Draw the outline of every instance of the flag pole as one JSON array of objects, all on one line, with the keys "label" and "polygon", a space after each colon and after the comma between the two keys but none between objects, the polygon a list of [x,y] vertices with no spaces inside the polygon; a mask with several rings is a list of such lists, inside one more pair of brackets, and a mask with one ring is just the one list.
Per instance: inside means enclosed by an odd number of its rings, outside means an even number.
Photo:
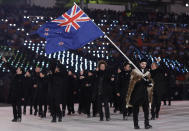
[{"label": "flag pole", "polygon": [[[115,43],[102,31],[99,26],[97,26],[95,22],[92,20],[91,21],[104,33],[105,37],[106,38],[110,41],[113,46],[123,55],[134,68],[138,71],[139,71],[139,72],[142,76],[143,74],[133,62],[127,57]],[[73,3],[78,6],[76,2]],[[81,8],[81,10],[82,10],[82,9]],[[87,14],[86,13],[86,15],[87,15]]]},{"label": "flag pole", "polygon": [[124,56],[133,67],[141,73],[142,76],[143,74],[133,62],[127,57],[115,43],[106,35],[105,34],[105,38],[107,38],[116,49]]}]

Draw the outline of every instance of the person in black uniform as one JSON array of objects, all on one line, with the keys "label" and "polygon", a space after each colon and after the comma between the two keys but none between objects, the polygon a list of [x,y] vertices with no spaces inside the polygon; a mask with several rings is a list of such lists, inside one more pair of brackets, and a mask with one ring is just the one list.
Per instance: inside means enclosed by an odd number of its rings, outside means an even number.
[{"label": "person in black uniform", "polygon": [[12,105],[13,110],[13,114],[14,118],[13,118],[12,122],[21,122],[22,117],[22,113],[21,106],[22,101],[24,101],[23,83],[24,77],[22,71],[20,67],[19,66],[16,70],[10,66],[5,57],[2,57],[2,59],[5,63],[5,65],[11,72],[14,75],[11,82],[10,94],[10,98]]},{"label": "person in black uniform", "polygon": [[155,120],[155,118],[159,118],[159,114],[161,103],[162,98],[165,93],[166,90],[164,89],[166,88],[165,81],[165,77],[164,73],[165,74],[163,70],[162,71],[161,67],[159,67],[157,63],[152,63],[151,66],[151,76],[154,82],[153,93],[153,98],[152,102],[151,115],[152,115],[151,120]]},{"label": "person in black uniform", "polygon": [[128,112],[126,108],[126,95],[127,93],[130,80],[131,67],[129,63],[125,63],[124,65],[124,69],[120,74],[119,72],[118,81],[118,87],[117,96],[119,96],[121,101],[120,103],[121,107],[121,110],[123,114],[123,118],[125,121],[125,119],[128,114],[127,114]]},{"label": "person in black uniform", "polygon": [[51,97],[51,110],[52,116],[53,118],[51,122],[56,122],[56,118],[58,117],[58,122],[61,122],[62,120],[62,113],[60,107],[61,102],[62,104],[62,95],[61,97],[62,93],[63,84],[62,77],[63,77],[61,71],[61,67],[58,63],[57,66],[55,68],[52,78],[52,87],[51,92],[52,90],[51,94],[52,92]]},{"label": "person in black uniform", "polygon": [[42,118],[46,117],[47,109],[47,102],[48,90],[48,86],[46,73],[45,71],[41,71],[40,73],[40,77],[38,90],[38,94],[39,110],[39,116]]},{"label": "person in black uniform", "polygon": [[78,112],[79,114],[84,113],[86,113],[84,109],[84,106],[85,102],[84,104],[85,99],[84,94],[84,88],[86,76],[84,75],[86,75],[85,72],[86,71],[81,70],[83,71],[80,71],[79,77],[78,82],[79,80],[79,96],[80,94],[79,99],[79,105]]},{"label": "person in black uniform", "polygon": [[[87,76],[84,82],[84,88],[83,86],[84,90],[83,88],[84,95],[84,99],[85,103],[84,101],[85,109],[86,113],[89,119],[91,117],[90,113],[90,109],[92,101],[92,92],[93,82],[94,78],[92,72],[89,71],[87,74]],[[94,112],[93,113],[94,115]]]},{"label": "person in black uniform", "polygon": [[73,113],[74,114],[75,113],[74,110],[74,88],[75,84],[73,83],[75,83],[74,74],[70,71],[68,71],[68,89],[67,94],[68,92],[67,99],[67,103],[68,111],[68,115],[71,115]]},{"label": "person in black uniform", "polygon": [[36,116],[38,112],[38,105],[39,101],[38,103],[39,92],[39,88],[40,76],[40,72],[41,70],[39,66],[36,66],[35,71],[33,75],[33,98],[32,103],[34,107],[34,111],[35,109],[34,114]]},{"label": "person in black uniform", "polygon": [[92,103],[93,117],[97,117],[96,116],[98,112],[98,96],[97,89],[95,83],[96,79],[95,81],[96,74],[95,76],[95,72],[92,72],[93,76],[92,91],[91,89],[92,93],[92,98],[91,99]]},{"label": "person in black uniform", "polygon": [[166,92],[163,97],[163,101],[164,105],[167,105],[167,102],[165,101],[168,101],[168,105],[171,106],[171,95],[172,89],[170,88],[170,84],[172,81],[170,79],[170,75],[169,71],[166,71],[165,74],[165,79],[166,83],[165,81],[166,87],[165,91],[166,89],[165,93]]},{"label": "person in black uniform", "polygon": [[145,120],[144,124],[146,129],[152,128],[152,127],[149,123],[149,100],[153,99],[151,98],[152,96],[147,95],[153,93],[149,93],[147,88],[151,89],[153,84],[151,79],[150,74],[147,68],[147,61],[144,59],[143,58],[140,62],[140,69],[143,74],[140,73],[137,69],[133,69],[131,73],[131,76],[128,90],[127,95],[126,102],[127,108],[130,103],[133,107],[133,114],[134,128],[136,129],[140,129],[139,124],[138,126],[138,121],[139,107],[142,106],[144,114]]},{"label": "person in black uniform", "polygon": [[73,90],[72,88],[73,92],[73,101],[71,105],[71,113],[74,114],[75,112],[74,104],[78,102],[79,100],[79,92],[78,94],[79,90],[79,85],[78,87],[79,83],[79,80],[77,75],[75,74],[73,74],[73,88],[72,86]]},{"label": "person in black uniform", "polygon": [[23,83],[24,85],[24,107],[23,114],[26,114],[26,107],[29,103],[30,107],[30,116],[32,113],[32,103],[33,89],[33,81],[31,75],[31,71],[27,70],[29,71],[26,71]]},{"label": "person in black uniform", "polygon": [[112,86],[111,92],[112,90],[110,101],[110,107],[112,107],[112,103],[114,108],[114,113],[117,113],[115,112],[120,111],[120,99],[117,95],[117,86],[118,82],[117,84],[118,80],[118,76],[120,69],[116,70],[118,69],[114,70],[116,69],[112,69],[111,78],[113,81],[111,83],[111,88]]},{"label": "person in black uniform", "polygon": [[67,81],[68,79],[68,73],[66,69],[67,68],[62,67],[61,69],[62,79],[63,86],[62,89],[62,115],[64,118],[65,114],[67,101],[67,97],[68,85]]},{"label": "person in black uniform", "polygon": [[98,68],[97,67],[97,72],[95,72],[95,87],[97,91],[98,108],[99,110],[100,117],[100,121],[103,121],[104,116],[103,109],[103,104],[104,102],[105,113],[106,121],[109,121],[110,119],[110,115],[109,106],[108,101],[109,103],[109,97],[111,93],[111,85],[110,87],[111,76],[110,72],[107,69],[107,65],[105,61],[99,61]]},{"label": "person in black uniform", "polygon": [[174,72],[170,70],[165,74],[166,76],[166,88],[167,90],[165,95],[164,96],[164,105],[167,105],[166,100],[168,102],[168,106],[171,106],[171,102],[173,95],[174,90],[176,85],[176,77],[174,76],[176,76]]},{"label": "person in black uniform", "polygon": [[54,69],[51,65],[47,72],[47,77],[46,75],[47,79],[48,91],[47,102],[49,106],[48,105],[48,109],[49,111],[51,116],[52,116],[52,112],[51,107],[52,107],[51,103],[52,104],[51,100],[52,100],[54,94],[52,93],[53,91],[53,71]]}]

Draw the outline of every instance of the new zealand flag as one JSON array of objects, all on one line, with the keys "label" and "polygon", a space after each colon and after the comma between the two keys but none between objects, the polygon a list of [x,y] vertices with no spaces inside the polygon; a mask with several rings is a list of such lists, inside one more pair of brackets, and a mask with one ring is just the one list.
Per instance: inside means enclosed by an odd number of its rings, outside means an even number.
[{"label": "new zealand flag", "polygon": [[75,4],[72,8],[65,13],[63,14],[59,17],[43,25],[39,28],[37,32],[39,35],[47,40],[47,45],[46,43],[45,50],[47,54],[48,54],[56,52],[61,51],[72,49],[74,50],[82,47],[92,41],[104,35],[104,34],[101,29],[94,24],[90,18]]}]

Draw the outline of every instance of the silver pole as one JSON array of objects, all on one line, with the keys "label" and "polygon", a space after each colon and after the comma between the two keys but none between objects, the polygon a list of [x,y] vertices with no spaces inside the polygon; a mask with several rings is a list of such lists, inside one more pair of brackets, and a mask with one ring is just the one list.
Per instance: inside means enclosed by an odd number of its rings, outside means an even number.
[{"label": "silver pole", "polygon": [[143,74],[133,62],[127,57],[115,43],[106,35],[105,34],[105,38],[107,38],[116,49],[128,60],[130,64],[134,66],[134,68],[138,70],[141,74],[142,76]]}]

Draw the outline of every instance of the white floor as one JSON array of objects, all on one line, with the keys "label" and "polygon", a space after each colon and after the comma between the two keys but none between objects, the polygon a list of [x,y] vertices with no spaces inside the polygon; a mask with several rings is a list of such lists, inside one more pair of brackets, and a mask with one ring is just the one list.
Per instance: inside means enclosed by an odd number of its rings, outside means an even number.
[{"label": "white floor", "polygon": [[[122,121],[122,117],[123,116],[118,113],[111,113],[111,121],[107,122],[106,121],[100,122],[98,117],[96,118],[88,118],[84,115],[80,115],[76,114],[71,116],[67,116],[63,118],[63,122],[59,123],[51,123],[51,117],[49,116],[48,115],[46,119],[42,119],[38,117],[28,115],[27,111],[27,115],[23,116],[23,119],[21,123],[15,123],[11,122],[12,116],[12,108],[10,107],[0,107],[0,131],[130,131],[134,130],[133,128],[133,124],[132,117],[128,117],[130,118],[126,121]],[[189,131],[189,101],[179,101],[175,102],[172,102],[172,106],[162,106],[162,108],[160,114],[160,118],[157,120],[150,121],[150,123],[153,127],[153,128],[149,130],[158,131]],[[139,117],[140,123],[141,131],[144,130],[143,118],[143,114],[141,110],[140,113],[140,119]]]}]

